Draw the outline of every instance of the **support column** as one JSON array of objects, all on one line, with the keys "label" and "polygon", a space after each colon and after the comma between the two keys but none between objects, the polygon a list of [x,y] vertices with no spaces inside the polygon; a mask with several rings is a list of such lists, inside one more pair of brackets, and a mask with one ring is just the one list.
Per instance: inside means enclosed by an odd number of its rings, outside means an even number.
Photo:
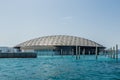
[{"label": "support column", "polygon": [[98,59],[98,50],[96,45],[96,50],[95,51],[96,55],[96,59]]},{"label": "support column", "polygon": [[115,47],[113,47],[113,59],[115,59]]},{"label": "support column", "polygon": [[74,56],[74,49],[72,49],[72,56]]},{"label": "support column", "polygon": [[116,60],[118,60],[118,45],[116,45]]},{"label": "support column", "polygon": [[85,49],[83,49],[82,54],[84,58],[85,56]]},{"label": "support column", "polygon": [[89,56],[91,54],[89,50]]},{"label": "support column", "polygon": [[77,48],[77,44],[76,46],[76,58],[77,60],[78,53]]},{"label": "support column", "polygon": [[60,54],[61,52],[61,57],[63,55],[63,51],[62,48]]},{"label": "support column", "polygon": [[81,51],[79,46],[79,48],[79,60],[80,58],[80,53]]}]

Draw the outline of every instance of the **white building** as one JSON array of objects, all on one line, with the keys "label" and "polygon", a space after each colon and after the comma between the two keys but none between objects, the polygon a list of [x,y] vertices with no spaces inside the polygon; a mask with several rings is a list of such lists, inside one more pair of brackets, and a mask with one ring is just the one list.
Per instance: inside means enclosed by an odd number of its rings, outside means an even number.
[{"label": "white building", "polygon": [[10,47],[0,47],[0,53],[11,53],[18,52],[18,50],[14,48]]}]

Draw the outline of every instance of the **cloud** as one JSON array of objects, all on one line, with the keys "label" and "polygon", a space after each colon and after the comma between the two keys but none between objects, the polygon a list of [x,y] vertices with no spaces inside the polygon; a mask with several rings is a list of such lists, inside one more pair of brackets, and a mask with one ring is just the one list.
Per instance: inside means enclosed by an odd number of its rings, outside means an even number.
[{"label": "cloud", "polygon": [[72,21],[73,17],[71,16],[66,16],[61,18],[61,23],[65,25],[68,24],[70,24]]}]

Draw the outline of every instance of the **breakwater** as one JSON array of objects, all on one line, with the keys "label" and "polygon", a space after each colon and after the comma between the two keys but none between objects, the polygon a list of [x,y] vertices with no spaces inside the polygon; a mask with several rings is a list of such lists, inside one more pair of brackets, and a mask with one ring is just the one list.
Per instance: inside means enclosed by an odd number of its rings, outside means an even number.
[{"label": "breakwater", "polygon": [[35,53],[31,53],[21,52],[19,53],[0,53],[0,58],[37,58],[37,54]]}]

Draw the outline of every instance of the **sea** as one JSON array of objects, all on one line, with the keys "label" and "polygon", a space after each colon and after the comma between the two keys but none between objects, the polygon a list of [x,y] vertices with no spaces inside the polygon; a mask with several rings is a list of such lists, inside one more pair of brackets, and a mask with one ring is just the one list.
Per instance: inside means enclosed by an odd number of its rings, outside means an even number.
[{"label": "sea", "polygon": [[50,56],[39,56],[36,58],[1,58],[0,61],[0,80],[120,80],[120,59],[116,60],[117,59],[112,59],[107,56],[99,55],[97,60],[96,57],[94,55],[90,55],[80,56],[80,59],[76,59],[76,56],[52,56],[48,55]]}]

